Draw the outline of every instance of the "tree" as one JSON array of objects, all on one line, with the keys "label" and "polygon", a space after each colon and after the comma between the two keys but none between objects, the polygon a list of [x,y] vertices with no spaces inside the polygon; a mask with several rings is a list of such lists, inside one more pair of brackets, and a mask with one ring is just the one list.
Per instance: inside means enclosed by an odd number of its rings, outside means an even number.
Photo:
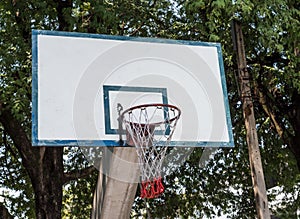
[{"label": "tree", "polygon": [[[149,203],[148,212],[153,216],[188,216],[215,215],[221,211],[232,214],[232,218],[248,218],[254,215],[254,201],[252,193],[247,153],[245,145],[245,131],[242,125],[241,104],[236,81],[236,66],[231,37],[230,23],[232,19],[239,20],[242,25],[245,38],[248,68],[252,76],[251,80],[254,90],[253,94],[257,125],[261,146],[266,178],[268,187],[279,185],[286,191],[293,192],[299,179],[299,140],[300,121],[299,26],[299,1],[273,0],[260,1],[252,0],[234,1],[226,0],[160,1],[130,0],[123,1],[55,0],[44,1],[32,0],[24,1],[16,0],[0,2],[0,134],[1,185],[21,191],[19,199],[12,200],[12,205],[22,207],[17,216],[21,217],[54,218],[60,218],[63,198],[63,185],[68,182],[72,182],[65,192],[65,204],[70,198],[77,207],[82,203],[76,197],[81,194],[76,189],[75,183],[91,187],[96,183],[85,178],[77,182],[77,179],[89,175],[94,169],[82,160],[76,151],[75,155],[64,148],[32,147],[30,142],[31,122],[30,110],[31,106],[31,28],[109,34],[207,41],[217,41],[222,43],[236,147],[231,149],[220,149],[206,167],[199,168],[198,162],[202,154],[202,149],[194,150],[189,160],[175,172],[167,178],[167,190],[164,196]],[[286,205],[282,217],[293,217],[299,205],[299,198]],[[64,161],[64,153],[70,155],[81,165],[77,166]],[[135,212],[142,208],[144,203],[137,197],[135,204]],[[79,173],[78,168],[84,168]],[[11,186],[14,181],[17,186]]]},{"label": "tree", "polygon": [[[63,147],[32,147],[30,139],[30,130],[31,78],[31,54],[30,50],[31,42],[30,30],[33,26],[37,28],[39,24],[47,23],[49,26],[56,25],[62,30],[67,26],[63,12],[72,6],[66,2],[54,1],[47,3],[41,3],[33,1],[2,1],[0,4],[0,10],[1,22],[0,20],[1,40],[0,42],[1,50],[0,58],[1,62],[0,68],[1,78],[0,82],[1,86],[0,103],[1,143],[3,143],[5,153],[11,156],[8,160],[9,162],[13,159],[22,164],[26,172],[21,175],[31,182],[31,188],[34,193],[35,203],[35,214],[36,218],[61,218],[62,198],[62,187],[66,182],[89,175],[94,171],[94,167],[88,167],[83,170],[78,170],[70,172],[64,172],[63,159]],[[50,14],[46,19],[42,13],[43,9]],[[52,16],[55,16],[56,21],[51,23]]]},{"label": "tree", "polygon": [[[231,213],[231,218],[247,218],[254,214],[253,210],[253,198],[251,194],[251,185],[245,178],[250,176],[248,164],[248,158],[245,154],[244,142],[245,141],[241,115],[241,103],[238,91],[236,77],[236,66],[231,38],[230,24],[232,19],[236,19],[240,21],[246,34],[247,57],[250,71],[253,76],[251,80],[254,91],[255,110],[267,182],[267,186],[284,185],[287,190],[294,190],[290,187],[299,181],[299,157],[298,150],[299,140],[296,141],[299,123],[297,118],[299,107],[297,97],[299,93],[299,55],[295,40],[299,37],[297,29],[299,17],[298,3],[291,1],[266,1],[262,2],[250,1],[187,1],[178,7],[179,19],[176,24],[188,30],[177,36],[178,38],[208,41],[218,41],[222,43],[226,69],[232,118],[234,127],[236,149],[222,151],[224,160],[220,163],[214,159],[215,164],[226,175],[219,174],[217,170],[210,165],[206,168],[215,170],[214,174],[207,175],[207,169],[194,171],[190,167],[197,164],[190,164],[177,175],[179,184],[171,186],[176,192],[179,188],[186,187],[190,188],[189,193],[183,194],[174,193],[168,194],[159,201],[152,204],[151,214],[164,215],[172,217],[184,214],[199,216],[199,210],[195,214],[195,209],[201,209],[204,215],[206,207],[202,204],[211,197],[209,192],[204,189],[200,182],[206,179],[209,186],[212,181],[215,189],[214,204],[225,211],[236,211]],[[291,204],[290,213],[285,216],[295,215],[299,198]],[[228,190],[229,185],[241,191],[237,197]],[[229,203],[222,203],[222,198],[229,197]],[[200,197],[195,199],[191,191],[195,191]],[[288,116],[286,112],[293,110],[294,114]],[[261,66],[265,70],[261,71],[256,66]],[[207,209],[208,214],[212,214],[211,209]],[[263,100],[260,95],[269,97]],[[252,207],[247,208],[243,205],[246,204]],[[291,34],[291,38],[283,37]],[[234,166],[239,172],[232,170]],[[289,24],[285,25],[284,19]],[[232,173],[228,179],[228,173]],[[280,93],[275,94],[272,90]],[[240,166],[241,161],[244,165]],[[172,200],[172,204],[168,203]]]}]

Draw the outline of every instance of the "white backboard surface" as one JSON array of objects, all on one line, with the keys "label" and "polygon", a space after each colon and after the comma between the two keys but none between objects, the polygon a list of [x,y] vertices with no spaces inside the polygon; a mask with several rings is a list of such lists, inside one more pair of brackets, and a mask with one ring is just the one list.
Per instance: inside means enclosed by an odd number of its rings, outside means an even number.
[{"label": "white backboard surface", "polygon": [[32,145],[42,146],[46,145],[57,146],[77,145],[82,146],[119,146],[118,119],[120,111],[139,104],[158,103],[171,104],[181,108],[182,114],[171,141],[171,146],[196,146],[203,147],[208,146],[229,147],[233,146],[233,138],[221,49],[221,44],[213,43],[146,38],[138,38],[77,33],[32,30],[33,75],[32,90],[33,95],[32,128]]}]

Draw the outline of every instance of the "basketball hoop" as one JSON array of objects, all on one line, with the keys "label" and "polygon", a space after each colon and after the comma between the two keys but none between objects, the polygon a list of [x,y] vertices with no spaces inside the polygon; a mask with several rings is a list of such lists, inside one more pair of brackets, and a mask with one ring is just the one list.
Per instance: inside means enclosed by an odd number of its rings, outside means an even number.
[{"label": "basketball hoop", "polygon": [[145,104],[132,107],[124,111],[119,118],[125,127],[127,144],[131,146],[135,146],[137,153],[139,162],[141,177],[141,198],[153,198],[157,197],[164,192],[164,187],[162,183],[161,169],[164,158],[178,120],[181,114],[180,109],[175,106],[166,104]]}]

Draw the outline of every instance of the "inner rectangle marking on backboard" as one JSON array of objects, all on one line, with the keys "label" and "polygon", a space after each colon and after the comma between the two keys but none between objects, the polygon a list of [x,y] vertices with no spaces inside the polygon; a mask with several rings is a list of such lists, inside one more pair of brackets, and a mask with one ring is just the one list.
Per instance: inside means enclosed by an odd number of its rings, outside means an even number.
[{"label": "inner rectangle marking on backboard", "polygon": [[[134,98],[125,98],[124,97],[132,95],[134,97],[135,93],[137,97],[141,97],[141,95],[154,94],[152,95],[156,97],[151,101],[158,103],[168,104],[167,90],[166,88],[150,87],[145,87],[123,86],[107,85],[103,85],[103,96],[104,110],[105,130],[105,134],[118,134],[118,124],[117,120],[118,116],[117,108],[117,104],[121,104],[123,111],[130,107],[134,105],[133,103],[140,104],[150,103],[146,99],[144,103],[143,100],[134,100]],[[119,100],[117,97],[115,96],[119,96]]]}]

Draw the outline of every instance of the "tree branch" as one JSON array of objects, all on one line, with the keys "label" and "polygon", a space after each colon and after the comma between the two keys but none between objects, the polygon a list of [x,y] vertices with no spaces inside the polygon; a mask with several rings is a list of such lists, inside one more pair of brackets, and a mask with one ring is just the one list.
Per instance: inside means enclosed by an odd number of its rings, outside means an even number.
[{"label": "tree branch", "polygon": [[278,53],[275,52],[270,55],[263,56],[261,55],[254,58],[247,59],[247,64],[251,65],[256,64],[258,64],[266,66],[273,66],[275,62],[276,63],[280,63],[284,65],[288,65],[290,61],[289,59],[283,58],[282,54]]},{"label": "tree branch", "polygon": [[35,156],[33,152],[33,148],[31,147],[31,143],[27,136],[26,132],[25,131],[18,120],[12,115],[11,111],[8,106],[4,105],[0,100],[0,122],[3,126],[6,132],[11,138],[14,143],[14,144],[20,153],[21,157],[24,162],[29,163],[32,161]]},{"label": "tree branch", "polygon": [[2,203],[0,203],[0,218],[3,219],[13,219],[13,218],[9,213],[8,211]]},{"label": "tree branch", "polygon": [[69,8],[73,7],[72,6],[73,1],[71,0],[64,0],[66,1],[60,0],[55,0],[56,4],[57,2],[57,8],[56,6],[58,19],[59,26],[59,30],[64,31],[68,30],[69,26],[68,26],[69,24],[65,16],[64,9]]},{"label": "tree branch", "polygon": [[[295,157],[295,158],[297,162],[298,169],[300,170],[300,152],[299,141],[300,139],[299,134],[296,133],[300,130],[300,104],[294,104],[295,110],[295,115],[289,117],[288,121],[292,121],[291,124],[295,133],[290,133],[285,127],[283,123],[283,118],[280,118],[276,113],[273,107],[271,106],[276,106],[276,103],[272,101],[268,98],[267,93],[269,91],[261,90],[260,87],[262,85],[258,85],[255,81],[254,86],[254,87],[259,97],[259,102],[261,105],[264,111],[270,118],[274,126],[276,131],[285,144],[286,144]],[[298,96],[299,100],[300,100],[300,95]],[[285,113],[288,115],[288,112]],[[298,114],[297,112],[298,109]]]},{"label": "tree branch", "polygon": [[65,173],[64,172],[63,180],[63,184],[64,184],[72,180],[75,180],[81,178],[85,178],[92,174],[94,172],[98,170],[93,166],[89,166],[89,167],[83,169],[72,171]]},{"label": "tree branch", "polygon": [[257,92],[259,96],[259,101],[263,109],[267,115],[271,120],[277,132],[281,139],[282,138],[283,138],[284,129],[279,123],[275,114],[271,108],[270,109],[270,104],[268,104],[266,95],[261,91],[258,89],[257,88],[258,92]]}]

